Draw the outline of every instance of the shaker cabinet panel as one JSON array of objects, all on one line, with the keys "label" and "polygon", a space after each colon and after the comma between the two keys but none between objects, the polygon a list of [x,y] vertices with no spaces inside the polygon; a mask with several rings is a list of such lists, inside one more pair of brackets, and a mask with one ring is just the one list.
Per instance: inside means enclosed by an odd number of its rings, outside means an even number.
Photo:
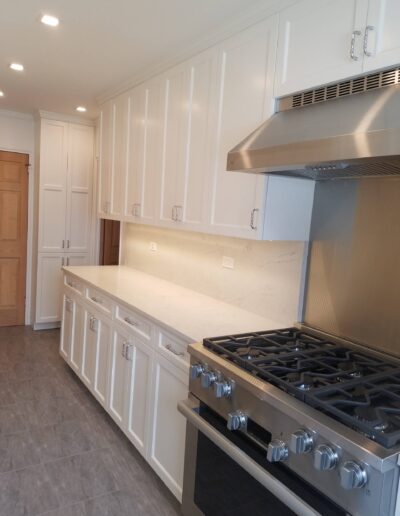
[{"label": "shaker cabinet panel", "polygon": [[100,152],[99,175],[98,187],[99,191],[98,200],[99,204],[98,209],[100,215],[106,217],[110,214],[111,208],[111,193],[112,167],[114,144],[114,104],[109,100],[102,108],[100,118]]},{"label": "shaker cabinet panel", "polygon": [[111,213],[112,217],[120,220],[122,218],[125,204],[126,178],[129,158],[128,137],[128,129],[130,105],[130,99],[128,95],[123,95],[112,101],[113,111],[113,134],[112,143],[111,176],[111,183],[110,187],[111,193]]},{"label": "shaker cabinet panel", "polygon": [[82,372],[82,366],[83,350],[85,334],[85,311],[83,306],[79,302],[75,302],[74,310],[75,309],[74,317],[73,340],[72,340],[70,364],[73,370],[80,376]]},{"label": "shaker cabinet panel", "polygon": [[63,299],[63,311],[61,333],[60,348],[60,352],[66,362],[70,362],[71,358],[71,354],[73,338],[74,324],[75,302],[71,298],[64,294]]},{"label": "shaker cabinet panel", "polygon": [[155,353],[153,372],[152,419],[151,436],[149,459],[151,465],[177,498],[181,501],[182,495],[184,455],[186,428],[186,421],[177,410],[177,402],[187,398],[188,388],[188,373],[178,368],[159,354]]},{"label": "shaker cabinet panel", "polygon": [[364,63],[364,70],[367,71],[398,65],[400,62],[400,33],[399,29],[400,11],[400,2],[397,0],[369,0],[369,8],[368,12],[366,41]]},{"label": "shaker cabinet panel", "polygon": [[89,252],[90,232],[90,223],[92,203],[92,183],[94,152],[94,132],[92,127],[70,123],[69,130],[68,161],[67,192],[66,240],[66,247],[69,252]]},{"label": "shaker cabinet panel", "polygon": [[368,0],[302,0],[279,13],[279,34],[274,94],[278,97],[316,86],[331,82],[335,82],[361,73],[363,64],[363,38],[368,8]]},{"label": "shaker cabinet panel", "polygon": [[121,426],[123,425],[125,417],[125,405],[126,375],[126,364],[125,351],[127,338],[114,330],[112,339],[110,359],[110,377],[109,404],[109,411],[114,420]]},{"label": "shaker cabinet panel", "polygon": [[[186,170],[186,154],[188,142],[189,122],[190,78],[190,72],[187,66],[181,66],[170,71],[165,78],[165,107],[162,172],[161,183],[160,216],[161,222],[168,222],[175,221],[179,215],[177,215],[177,189],[179,184],[184,183]],[[184,209],[180,205],[179,210]]]},{"label": "shaker cabinet panel", "polygon": [[210,214],[210,226],[213,232],[246,238],[260,238],[262,228],[253,221],[256,212],[263,212],[265,192],[265,177],[252,174],[227,172],[227,154],[229,150],[261,124],[263,120],[272,114],[272,91],[276,38],[276,17],[259,24],[222,43],[220,47],[218,84],[219,96],[215,122],[216,132],[215,136],[216,146],[215,158],[213,166],[212,191]]},{"label": "shaker cabinet panel", "polygon": [[58,255],[54,253],[50,254],[40,254],[38,258],[37,292],[36,303],[36,323],[46,323],[61,321],[61,303],[62,273],[61,269],[64,264],[64,255]]}]

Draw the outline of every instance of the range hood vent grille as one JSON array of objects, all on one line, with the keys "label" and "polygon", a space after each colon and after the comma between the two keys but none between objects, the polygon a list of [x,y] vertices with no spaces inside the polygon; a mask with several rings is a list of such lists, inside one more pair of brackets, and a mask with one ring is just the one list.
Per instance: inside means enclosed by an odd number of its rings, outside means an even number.
[{"label": "range hood vent grille", "polygon": [[395,85],[400,83],[400,67],[390,69],[330,85],[288,96],[278,100],[278,111],[284,111],[330,100],[346,96],[353,95],[380,88]]}]

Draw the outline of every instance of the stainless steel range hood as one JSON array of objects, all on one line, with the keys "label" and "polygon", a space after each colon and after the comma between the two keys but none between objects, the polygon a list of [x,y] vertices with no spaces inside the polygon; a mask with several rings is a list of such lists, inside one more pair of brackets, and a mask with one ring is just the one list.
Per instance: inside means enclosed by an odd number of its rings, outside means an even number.
[{"label": "stainless steel range hood", "polygon": [[278,112],[228,153],[227,170],[257,173],[272,173],[287,176],[304,177],[317,180],[366,176],[400,175],[400,68],[397,68],[283,98],[278,103]]}]

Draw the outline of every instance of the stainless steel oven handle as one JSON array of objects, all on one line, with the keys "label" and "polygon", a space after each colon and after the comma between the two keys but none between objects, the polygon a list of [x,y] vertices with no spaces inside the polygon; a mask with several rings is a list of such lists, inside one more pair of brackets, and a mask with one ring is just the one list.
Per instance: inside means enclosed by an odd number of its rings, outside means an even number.
[{"label": "stainless steel oven handle", "polygon": [[204,420],[193,410],[193,404],[189,401],[182,401],[178,403],[178,410],[191,424],[206,436],[254,478],[299,516],[320,516],[322,515],[303,501],[283,484],[261,467],[252,459]]}]

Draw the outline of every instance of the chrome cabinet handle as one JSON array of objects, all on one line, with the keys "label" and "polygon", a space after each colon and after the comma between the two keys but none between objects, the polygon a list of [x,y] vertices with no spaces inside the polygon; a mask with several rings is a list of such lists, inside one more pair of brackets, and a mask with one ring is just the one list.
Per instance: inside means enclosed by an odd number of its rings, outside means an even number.
[{"label": "chrome cabinet handle", "polygon": [[124,358],[125,358],[125,355],[126,351],[127,341],[123,341],[122,347],[122,351],[121,353]]},{"label": "chrome cabinet handle", "polygon": [[135,217],[140,217],[140,209],[141,205],[138,203],[134,203],[132,206],[132,215]]},{"label": "chrome cabinet handle", "polygon": [[66,248],[69,248],[70,246],[70,241],[68,238],[66,241]]},{"label": "chrome cabinet handle", "polygon": [[66,265],[69,266],[69,257],[67,257],[66,260]]},{"label": "chrome cabinet handle", "polygon": [[368,45],[369,33],[375,30],[375,28],[374,26],[368,25],[365,30],[364,37],[364,47],[363,45],[364,54],[368,57],[370,57],[374,54],[368,50]]},{"label": "chrome cabinet handle", "polygon": [[128,361],[132,361],[133,359],[132,353],[133,345],[128,343],[126,347],[125,357]]},{"label": "chrome cabinet handle", "polygon": [[90,297],[90,299],[94,302],[98,304],[103,304],[103,301],[101,299],[94,296]]},{"label": "chrome cabinet handle", "polygon": [[257,230],[257,226],[255,222],[255,214],[258,213],[259,209],[256,208],[251,211],[251,213],[250,226],[252,230]]},{"label": "chrome cabinet handle", "polygon": [[65,248],[65,241],[63,238],[62,243],[62,248]]},{"label": "chrome cabinet handle", "polygon": [[350,49],[350,56],[352,60],[357,61],[358,61],[359,57],[355,54],[355,44],[356,38],[357,36],[361,36],[361,31],[357,30],[354,30],[352,33]]},{"label": "chrome cabinet handle", "polygon": [[173,206],[172,209],[172,215],[171,217],[173,221],[176,221],[176,214],[175,216],[176,211],[174,210],[176,210],[176,206]]},{"label": "chrome cabinet handle", "polygon": [[91,330],[91,331],[96,332],[97,330],[97,325],[98,321],[95,317],[91,316],[89,322],[89,326]]},{"label": "chrome cabinet handle", "polygon": [[66,311],[71,312],[72,312],[72,300],[70,298],[66,298],[65,303],[66,307]]},{"label": "chrome cabinet handle", "polygon": [[175,355],[181,357],[182,357],[186,354],[183,352],[177,351],[173,349],[173,347],[169,344],[168,343],[165,347],[165,349],[166,349]]},{"label": "chrome cabinet handle", "polygon": [[182,221],[182,206],[178,205],[176,205],[175,208],[176,212],[176,216],[175,221],[179,222]]},{"label": "chrome cabinet handle", "polygon": [[131,317],[126,317],[125,316],[124,321],[127,323],[132,326],[138,326],[138,323],[130,318]]}]

